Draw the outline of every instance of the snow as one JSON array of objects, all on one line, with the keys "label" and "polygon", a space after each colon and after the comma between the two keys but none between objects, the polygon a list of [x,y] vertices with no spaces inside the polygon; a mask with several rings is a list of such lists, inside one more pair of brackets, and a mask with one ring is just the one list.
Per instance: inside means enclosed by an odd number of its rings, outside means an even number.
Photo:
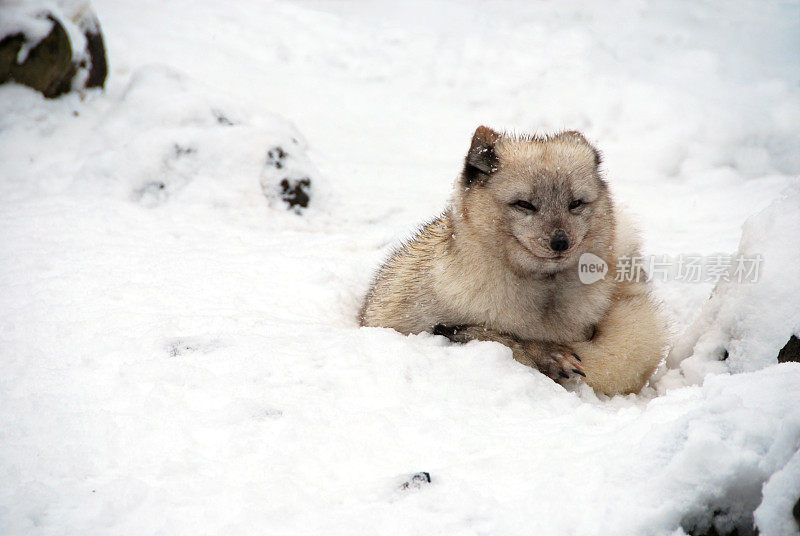
[{"label": "snow", "polygon": [[790,461],[780,470],[773,474],[763,488],[764,501],[755,512],[755,517],[762,533],[791,536],[797,533],[790,513],[793,509],[792,498],[800,494],[800,451],[795,451]]},{"label": "snow", "polygon": [[[707,373],[725,366],[733,372],[751,371],[774,364],[776,356],[792,335],[800,336],[800,310],[796,300],[800,295],[800,280],[797,275],[800,262],[800,197],[800,181],[787,189],[784,194],[765,209],[745,222],[740,246],[733,258],[754,258],[760,256],[760,273],[754,282],[739,282],[737,277],[719,283],[697,319],[676,343],[668,359],[668,365],[676,371],[680,369],[684,376],[698,381]],[[723,364],[717,358],[725,351],[729,356]]]},{"label": "snow", "polygon": [[[704,2],[527,3],[235,2],[93,2],[106,39],[110,68],[107,90],[49,100],[19,85],[0,86],[0,357],[0,533],[211,534],[678,534],[758,526],[762,535],[795,534],[791,509],[800,494],[800,364],[776,364],[777,351],[797,329],[800,142],[800,22],[798,3]],[[356,312],[373,272],[392,246],[444,206],[476,125],[528,131],[579,128],[599,145],[615,197],[639,215],[647,254],[763,254],[763,279],[750,285],[721,284],[710,301],[712,282],[655,281],[655,288],[674,326],[674,352],[641,395],[607,399],[578,384],[565,389],[511,360],[510,350],[494,343],[449,344],[444,338],[356,328]],[[285,210],[275,190],[285,178],[311,178],[311,204],[299,214]],[[289,154],[279,169],[267,155],[276,146]],[[423,470],[432,482],[400,488]],[[730,352],[727,362],[715,361],[722,346]]]}]

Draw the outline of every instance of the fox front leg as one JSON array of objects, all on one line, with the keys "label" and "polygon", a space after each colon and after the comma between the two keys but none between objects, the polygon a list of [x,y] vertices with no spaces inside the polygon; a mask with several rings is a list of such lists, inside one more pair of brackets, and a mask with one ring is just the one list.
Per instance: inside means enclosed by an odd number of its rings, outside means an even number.
[{"label": "fox front leg", "polygon": [[512,349],[514,359],[523,364],[535,368],[554,380],[567,379],[576,374],[585,377],[581,364],[581,358],[567,346],[550,342],[521,340],[509,335],[479,326],[451,326],[439,324],[433,327],[433,334],[445,336],[453,342],[465,343],[471,340],[477,340],[498,342]]}]

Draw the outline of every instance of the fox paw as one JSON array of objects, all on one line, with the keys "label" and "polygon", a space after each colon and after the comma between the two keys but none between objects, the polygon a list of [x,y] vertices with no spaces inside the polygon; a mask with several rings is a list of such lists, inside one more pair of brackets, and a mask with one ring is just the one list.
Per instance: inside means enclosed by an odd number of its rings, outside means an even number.
[{"label": "fox paw", "polygon": [[524,350],[526,357],[530,360],[530,364],[549,377],[557,381],[570,378],[576,375],[584,377],[586,376],[581,365],[581,360],[579,356],[572,351],[569,347],[554,343],[546,343],[536,342],[524,344]]}]

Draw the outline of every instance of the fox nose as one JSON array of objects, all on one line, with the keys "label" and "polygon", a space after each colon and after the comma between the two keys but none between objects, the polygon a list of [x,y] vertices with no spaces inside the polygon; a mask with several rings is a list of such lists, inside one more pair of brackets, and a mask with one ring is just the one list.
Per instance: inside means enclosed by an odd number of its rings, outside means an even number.
[{"label": "fox nose", "polygon": [[569,247],[569,241],[565,231],[559,229],[554,233],[550,242],[550,246],[553,251],[559,252],[567,250]]}]

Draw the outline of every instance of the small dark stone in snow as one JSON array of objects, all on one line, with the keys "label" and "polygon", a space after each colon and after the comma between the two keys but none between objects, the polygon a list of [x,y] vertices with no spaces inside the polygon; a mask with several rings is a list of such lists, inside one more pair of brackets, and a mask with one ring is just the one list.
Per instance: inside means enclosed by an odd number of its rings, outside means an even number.
[{"label": "small dark stone in snow", "polygon": [[288,156],[282,147],[278,146],[274,146],[267,151],[267,164],[272,166],[278,169],[282,169],[284,166],[283,160]]},{"label": "small dark stone in snow", "polygon": [[186,353],[195,351],[197,349],[188,344],[186,345],[175,345],[170,348],[170,357],[176,357],[180,355],[184,355]]},{"label": "small dark stone in snow", "polygon": [[217,122],[222,125],[227,126],[233,126],[234,124],[231,120],[226,117],[222,112],[214,110],[213,112]]},{"label": "small dark stone in snow", "polygon": [[186,355],[191,353],[198,352],[205,354],[212,352],[224,346],[221,340],[193,337],[187,338],[179,338],[168,341],[166,348],[170,357],[177,357]]},{"label": "small dark stone in snow", "polygon": [[180,157],[182,156],[191,154],[195,152],[195,149],[191,147],[184,147],[178,144],[175,144],[174,149],[176,156]]},{"label": "small dark stone in snow", "polygon": [[419,489],[424,485],[431,483],[431,478],[429,472],[420,472],[411,476],[411,477],[408,481],[404,482],[400,485],[400,490]]},{"label": "small dark stone in snow", "polygon": [[160,181],[155,181],[143,185],[132,193],[136,200],[148,206],[154,206],[166,200],[168,196],[168,190],[165,183]]},{"label": "small dark stone in snow", "polygon": [[310,199],[309,194],[311,186],[311,180],[307,177],[296,179],[288,179],[284,178],[280,183],[281,191],[281,199],[288,204],[288,208],[293,208],[297,206],[304,208],[308,206]]}]

